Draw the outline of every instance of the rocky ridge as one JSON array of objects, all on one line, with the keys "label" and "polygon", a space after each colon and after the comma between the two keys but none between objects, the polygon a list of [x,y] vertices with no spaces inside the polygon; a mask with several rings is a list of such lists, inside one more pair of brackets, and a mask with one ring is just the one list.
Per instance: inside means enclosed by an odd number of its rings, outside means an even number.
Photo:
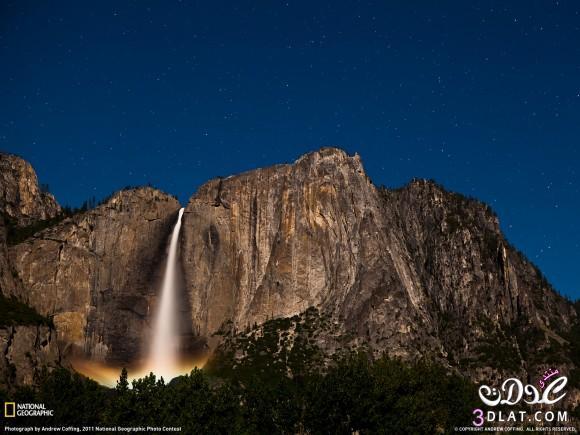
[{"label": "rocky ridge", "polygon": [[[295,319],[276,323],[276,330],[291,348],[293,332],[282,332],[284,325],[310,332],[305,323],[324,325],[309,338],[326,356],[347,349],[361,349],[375,356],[384,353],[410,359],[433,357],[449,367],[490,382],[502,372],[532,375],[556,360],[561,368],[573,369],[578,363],[569,359],[570,332],[578,317],[572,305],[553,290],[536,267],[507,242],[500,229],[496,214],[484,203],[447,191],[433,181],[415,180],[398,190],[375,187],[365,172],[360,158],[331,147],[302,156],[294,164],[277,165],[207,182],[191,197],[184,214],[181,238],[181,257],[187,294],[184,300],[196,341],[208,341],[212,349],[220,346],[224,327],[236,334],[256,335],[273,319]],[[97,360],[126,363],[138,358],[155,304],[159,266],[165,258],[166,241],[181,205],[170,196],[149,187],[119,192],[99,207],[67,219],[8,250],[17,283],[8,292],[53,319],[66,355],[74,349]]]},{"label": "rocky ridge", "polygon": [[[211,337],[227,322],[240,332],[273,318],[293,317],[313,306],[340,328],[341,337],[350,337],[345,347],[363,347],[377,356],[384,352],[405,358],[432,357],[480,376],[493,376],[481,368],[491,366],[521,373],[538,370],[547,362],[536,357],[567,345],[566,335],[577,318],[573,305],[554,292],[538,270],[507,242],[500,230],[497,217],[486,204],[449,192],[430,180],[415,180],[399,190],[376,187],[365,173],[360,158],[329,147],[302,157],[293,164],[276,166],[209,181],[191,198],[184,214],[182,254],[186,283],[192,305],[192,327],[200,336]],[[562,353],[561,364],[575,365]],[[331,336],[320,342],[335,342]]]},{"label": "rocky ridge", "polygon": [[61,212],[61,208],[51,193],[41,190],[36,174],[30,163],[17,156],[0,152],[0,208],[4,215],[13,220],[20,226],[26,226],[40,220],[44,220],[55,217]]}]

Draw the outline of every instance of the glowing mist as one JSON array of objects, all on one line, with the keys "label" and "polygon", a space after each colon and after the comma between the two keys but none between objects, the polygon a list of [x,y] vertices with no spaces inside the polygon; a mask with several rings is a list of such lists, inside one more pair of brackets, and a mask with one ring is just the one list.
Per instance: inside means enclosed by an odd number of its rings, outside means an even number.
[{"label": "glowing mist", "polygon": [[156,317],[153,332],[153,337],[146,365],[146,370],[153,373],[158,377],[163,377],[166,382],[179,374],[179,339],[177,317],[177,258],[178,241],[184,209],[181,208],[174,228],[171,237],[166,267],[161,290],[161,298]]}]

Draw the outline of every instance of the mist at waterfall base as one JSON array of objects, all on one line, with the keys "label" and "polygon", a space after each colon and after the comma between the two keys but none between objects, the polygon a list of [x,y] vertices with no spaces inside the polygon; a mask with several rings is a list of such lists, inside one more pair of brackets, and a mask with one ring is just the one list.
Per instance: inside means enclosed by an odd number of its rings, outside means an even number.
[{"label": "mist at waterfall base", "polygon": [[[193,368],[203,366],[205,362],[205,357],[194,357],[182,354],[181,349],[178,315],[179,268],[178,261],[179,236],[184,209],[181,208],[170,238],[166,264],[161,287],[157,309],[154,318],[151,342],[145,345],[146,359],[124,366],[128,371],[129,379],[137,379],[152,373],[158,378],[162,377],[166,383],[176,377],[189,373]],[[122,367],[84,359],[76,359],[71,362],[75,370],[87,376],[104,385],[114,386],[119,378]]]}]

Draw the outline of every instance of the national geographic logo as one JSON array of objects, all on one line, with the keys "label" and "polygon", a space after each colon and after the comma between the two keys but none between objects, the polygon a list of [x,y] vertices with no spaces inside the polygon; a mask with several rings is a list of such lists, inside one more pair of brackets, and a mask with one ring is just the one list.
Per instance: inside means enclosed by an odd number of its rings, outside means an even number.
[{"label": "national geographic logo", "polygon": [[4,402],[4,418],[25,417],[52,417],[55,412],[51,409],[47,409],[43,403],[26,403]]}]

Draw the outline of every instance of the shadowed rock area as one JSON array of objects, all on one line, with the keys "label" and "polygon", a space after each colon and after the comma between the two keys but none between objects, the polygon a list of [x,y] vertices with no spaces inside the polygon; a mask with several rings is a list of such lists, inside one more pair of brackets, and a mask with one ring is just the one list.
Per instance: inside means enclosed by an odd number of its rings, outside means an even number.
[{"label": "shadowed rock area", "polygon": [[45,219],[54,218],[62,210],[53,196],[40,190],[35,172],[29,163],[16,156],[0,153],[0,334],[0,386],[7,386],[19,384],[33,384],[44,367],[53,368],[61,365],[61,353],[56,341],[56,330],[36,313],[13,311],[15,304],[6,298],[16,294],[23,294],[23,287],[17,272],[8,255],[6,220],[10,221],[11,225],[26,226]]}]

